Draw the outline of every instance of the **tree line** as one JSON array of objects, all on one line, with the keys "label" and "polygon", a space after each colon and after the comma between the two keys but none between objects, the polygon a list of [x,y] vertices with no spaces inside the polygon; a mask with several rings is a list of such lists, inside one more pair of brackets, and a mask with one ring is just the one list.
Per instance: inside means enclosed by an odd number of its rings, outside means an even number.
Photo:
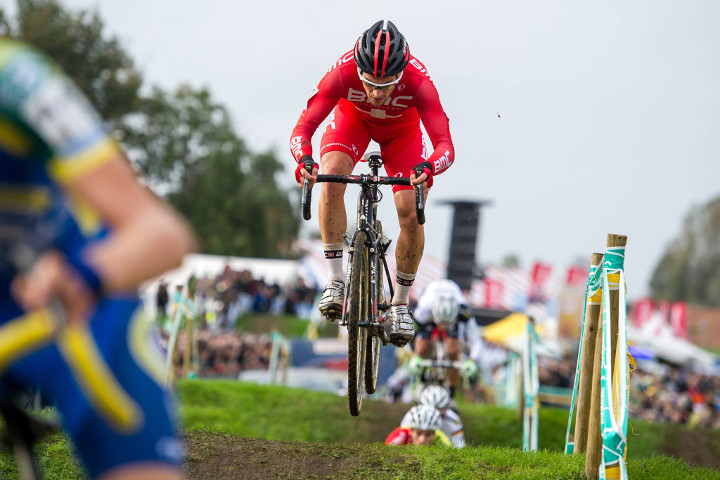
[{"label": "tree line", "polygon": [[[296,192],[282,190],[275,178],[284,170],[274,151],[253,152],[235,131],[229,111],[206,89],[183,85],[171,91],[156,85],[144,86],[143,76],[119,40],[105,32],[102,19],[95,10],[67,10],[56,0],[18,0],[16,13],[13,17],[0,5],[0,35],[22,39],[48,53],[75,81],[105,118],[112,133],[123,145],[131,161],[150,186],[187,217],[197,232],[201,249],[205,253],[273,258],[293,256],[291,246],[299,231],[299,217],[296,213]],[[650,285],[652,296],[658,299],[683,300],[702,305],[720,306],[720,197],[690,211],[680,235],[666,248],[653,273]]]},{"label": "tree line", "polygon": [[285,170],[274,151],[253,152],[236,132],[228,109],[214,98],[209,90],[185,84],[173,90],[167,90],[157,85],[146,85],[141,72],[119,40],[105,31],[105,26],[97,11],[83,9],[69,10],[56,0],[18,0],[15,15],[10,15],[6,8],[0,6],[0,35],[24,40],[49,54],[83,91],[105,119],[111,133],[123,146],[134,166],[154,191],[166,199],[188,219],[196,231],[202,252],[214,254],[273,258],[293,256],[291,247],[298,234],[299,224],[294,191],[284,191],[275,178]]}]

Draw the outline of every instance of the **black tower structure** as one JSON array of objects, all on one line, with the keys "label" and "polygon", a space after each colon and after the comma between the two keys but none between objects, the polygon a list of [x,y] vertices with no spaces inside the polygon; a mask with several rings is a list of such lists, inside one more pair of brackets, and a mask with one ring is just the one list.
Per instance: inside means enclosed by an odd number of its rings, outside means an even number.
[{"label": "black tower structure", "polygon": [[472,200],[468,201],[443,201],[442,204],[452,205],[454,210],[450,245],[447,268],[447,278],[454,281],[464,290],[469,290],[474,276],[476,276],[476,249],[481,217],[481,208],[492,203],[487,200]]}]

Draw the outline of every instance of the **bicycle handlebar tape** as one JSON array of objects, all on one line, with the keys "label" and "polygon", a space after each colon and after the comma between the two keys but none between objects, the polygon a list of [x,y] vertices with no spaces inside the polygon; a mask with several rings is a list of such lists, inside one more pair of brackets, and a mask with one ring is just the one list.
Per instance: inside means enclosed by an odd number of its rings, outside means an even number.
[{"label": "bicycle handlebar tape", "polygon": [[[311,212],[312,194],[309,181],[306,178],[303,183],[302,202],[303,217],[306,221],[311,219]],[[299,181],[300,175],[300,169],[303,168],[307,171],[312,174],[313,170],[317,165],[310,155],[304,155],[298,165],[298,168],[296,173]]]},{"label": "bicycle handlebar tape", "polygon": [[311,190],[309,186],[309,180],[305,179],[303,184],[302,197],[302,211],[303,217],[306,221],[311,219],[311,204],[312,194]]},{"label": "bicycle handlebar tape", "polygon": [[425,223],[424,204],[424,195],[423,188],[422,184],[420,184],[415,186],[415,191],[416,211],[417,221],[419,225],[423,225]]}]

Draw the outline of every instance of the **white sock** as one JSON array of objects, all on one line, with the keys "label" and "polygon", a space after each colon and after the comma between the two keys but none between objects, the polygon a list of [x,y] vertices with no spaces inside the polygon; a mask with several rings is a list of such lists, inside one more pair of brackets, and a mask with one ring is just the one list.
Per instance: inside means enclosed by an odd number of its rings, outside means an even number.
[{"label": "white sock", "polygon": [[343,246],[342,242],[337,244],[323,244],[324,253],[328,270],[328,281],[338,281],[345,282],[345,276],[343,273]]},{"label": "white sock", "polygon": [[406,306],[409,302],[409,293],[415,278],[416,274],[408,274],[397,271],[396,281],[394,294],[392,300],[392,305],[405,304]]}]

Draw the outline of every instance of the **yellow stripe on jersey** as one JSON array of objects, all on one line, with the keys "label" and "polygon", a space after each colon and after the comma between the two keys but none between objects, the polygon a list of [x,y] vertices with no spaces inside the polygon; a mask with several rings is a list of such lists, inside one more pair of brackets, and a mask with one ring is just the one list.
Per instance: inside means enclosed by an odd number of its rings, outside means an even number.
[{"label": "yellow stripe on jersey", "polygon": [[164,381],[164,374],[163,361],[156,349],[152,348],[151,341],[152,331],[154,327],[149,319],[143,312],[142,308],[138,308],[132,318],[129,328],[127,340],[130,352],[132,356],[140,368],[144,371],[161,387]]},{"label": "yellow stripe on jersey", "polygon": [[22,185],[9,184],[0,182],[0,210],[23,214],[34,213],[40,213],[46,211],[50,204],[50,193],[47,187],[42,186]]},{"label": "yellow stripe on jersey", "polygon": [[49,167],[50,171],[54,178],[63,183],[68,183],[92,171],[111,159],[120,152],[119,148],[114,140],[108,137],[104,137],[103,139],[78,154],[67,157],[54,157],[51,161]]},{"label": "yellow stripe on jersey", "polygon": [[90,207],[88,203],[79,198],[70,198],[70,207],[73,217],[76,221],[82,233],[87,236],[91,236],[97,233],[102,226],[102,218],[94,209]]},{"label": "yellow stripe on jersey", "polygon": [[32,151],[32,142],[22,131],[17,128],[6,118],[0,116],[0,148],[2,148],[14,156],[25,157],[30,155]]},{"label": "yellow stripe on jersey", "polygon": [[47,309],[33,311],[0,326],[0,373],[15,361],[36,349],[45,343],[49,343],[57,327]]},{"label": "yellow stripe on jersey", "polygon": [[441,430],[437,429],[439,430],[435,430],[435,438],[434,438],[432,443],[435,444],[439,444],[445,446],[452,446],[452,445],[446,434]]},{"label": "yellow stripe on jersey", "polygon": [[60,352],[89,403],[111,428],[124,433],[134,433],[140,429],[144,420],[143,412],[137,404],[120,385],[101,355],[93,338],[87,327],[78,325],[70,324],[61,331],[57,343]]},{"label": "yellow stripe on jersey", "polygon": [[4,67],[11,58],[16,54],[19,49],[24,48],[24,46],[18,42],[5,37],[0,38],[0,68]]}]

